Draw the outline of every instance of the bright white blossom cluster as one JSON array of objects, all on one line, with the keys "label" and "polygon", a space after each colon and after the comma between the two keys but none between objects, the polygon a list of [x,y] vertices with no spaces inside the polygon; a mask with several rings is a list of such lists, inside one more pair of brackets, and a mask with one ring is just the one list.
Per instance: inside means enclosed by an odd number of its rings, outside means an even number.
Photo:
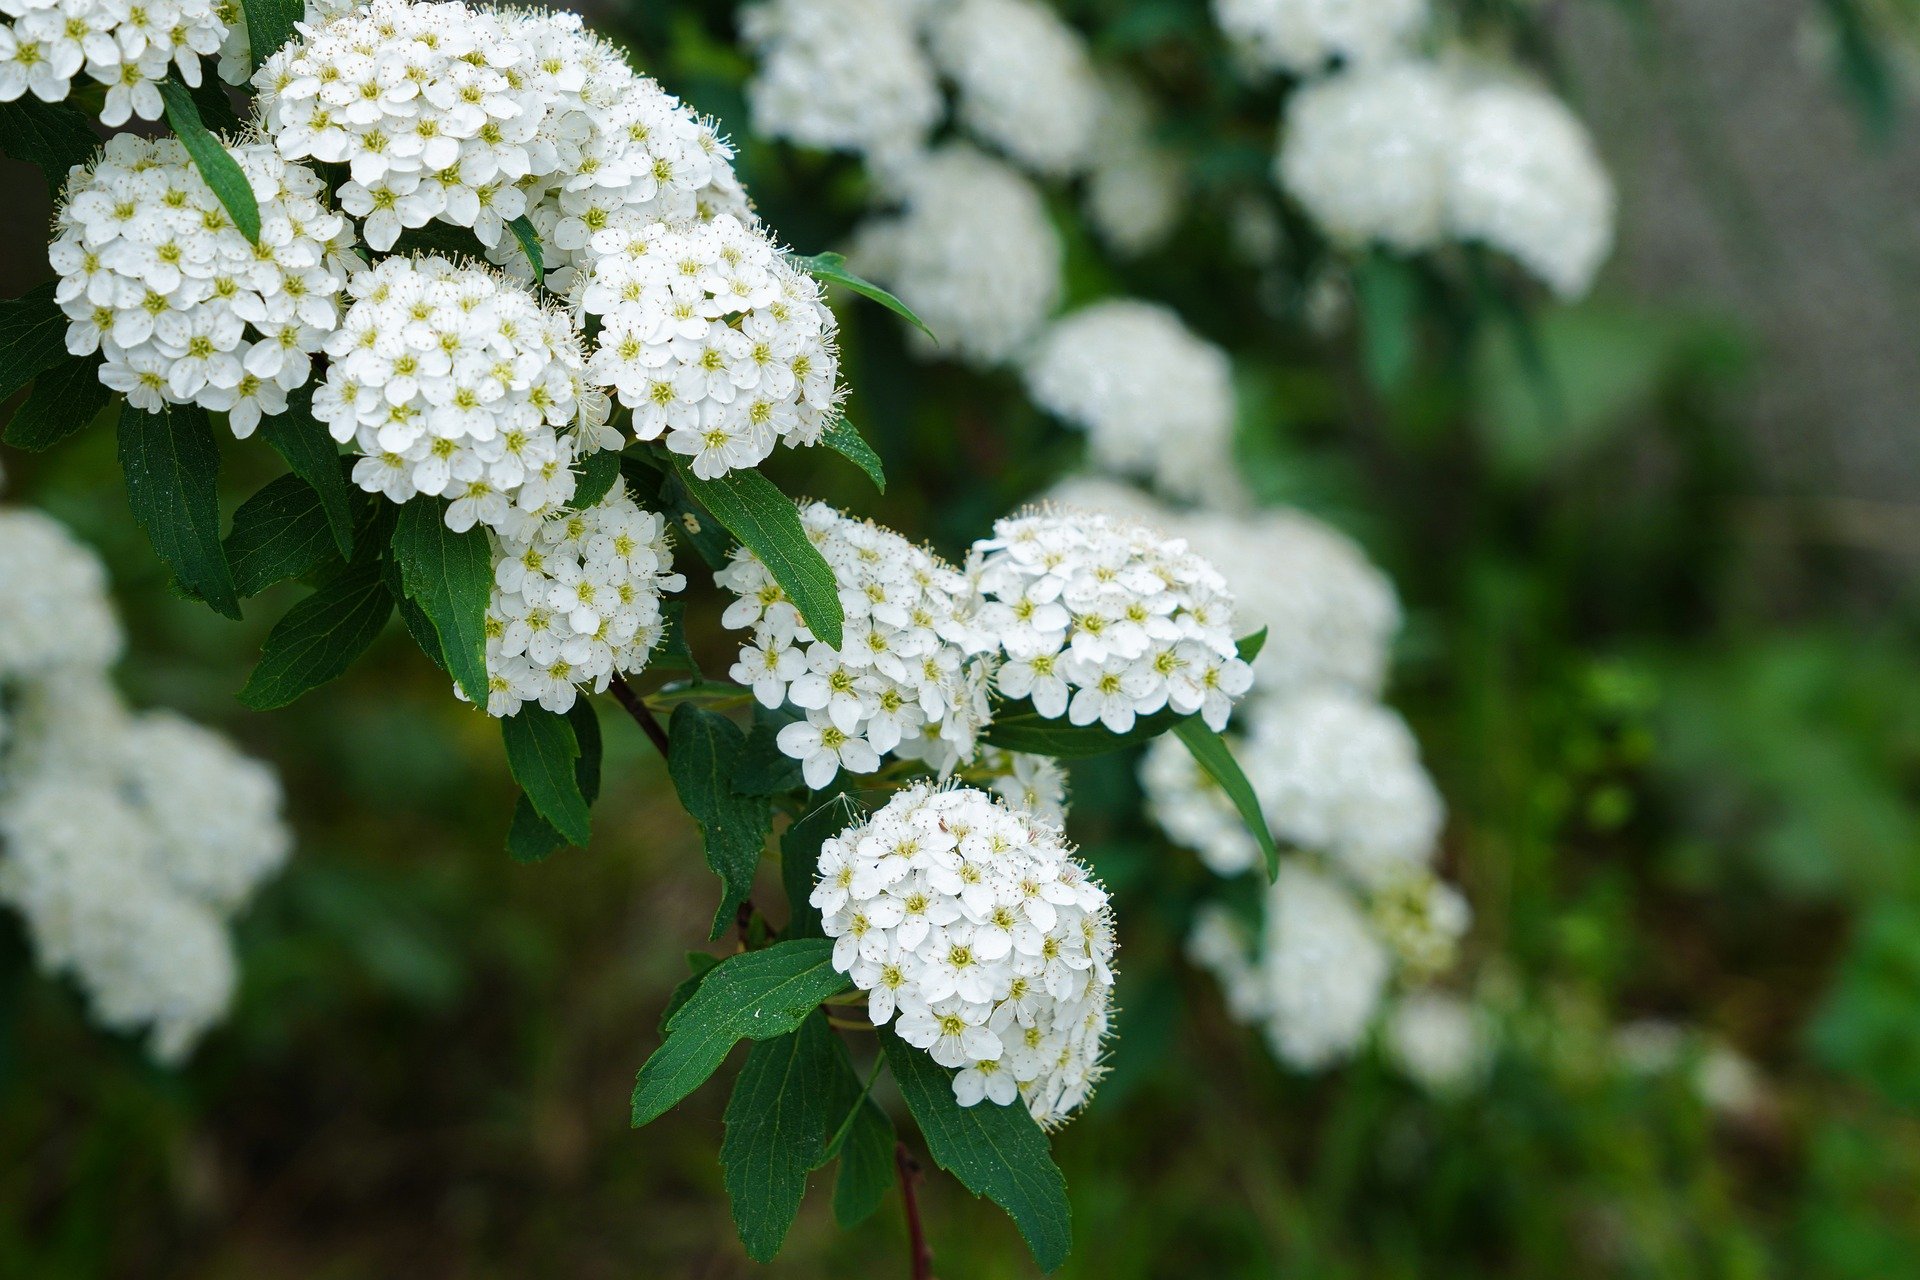
[{"label": "bright white blossom cluster", "polygon": [[[1011,167],[964,144],[952,144],[905,165],[896,180],[899,210],[869,220],[860,228],[850,257],[852,268],[890,288],[938,335],[941,350],[983,367],[1008,362],[1033,338],[1055,307],[1062,289],[1063,247],[1038,190]],[[937,350],[922,342],[922,352]]]},{"label": "bright white blossom cluster", "polygon": [[1432,248],[1445,240],[1477,241],[1510,254],[1564,297],[1585,293],[1611,245],[1615,201],[1612,185],[1584,127],[1563,104],[1540,88],[1410,60],[1355,68],[1306,86],[1291,98],[1276,173],[1281,183],[1334,239],[1354,245],[1375,241],[1408,252]]},{"label": "bright white blossom cluster", "polygon": [[235,436],[250,436],[261,418],[285,411],[288,393],[310,380],[311,360],[335,325],[352,232],[345,219],[322,203],[322,179],[302,165],[287,163],[265,142],[242,143],[230,149],[253,189],[262,215],[258,248],[238,229],[176,138],[113,137],[90,166],[75,169],[66,182],[48,258],[60,277],[55,296],[68,319],[67,348],[76,355],[103,354],[100,380],[137,408],[157,412],[169,404],[193,404],[226,412]]},{"label": "bright white blossom cluster", "polygon": [[567,712],[583,685],[603,692],[615,674],[632,675],[642,671],[663,634],[662,594],[683,590],[685,577],[672,571],[671,548],[662,516],[637,506],[618,479],[604,498],[589,509],[553,514],[522,532],[500,535],[495,544],[494,588],[486,619],[489,715],[510,716],[529,701],[555,712]]},{"label": "bright white blossom cluster", "polygon": [[0,900],[21,913],[40,968],[73,977],[87,994],[95,1020],[114,1031],[148,1031],[151,1051],[160,1062],[177,1062],[225,1011],[233,993],[236,966],[225,923],[284,861],[290,846],[278,781],[268,768],[239,754],[220,736],[167,713],[130,714],[107,673],[120,651],[120,632],[98,559],[50,518],[29,511],[0,511],[0,738]]},{"label": "bright white blossom cluster", "polygon": [[1115,253],[1129,259],[1149,252],[1166,243],[1180,221],[1189,184],[1179,153],[1156,139],[1159,124],[1153,103],[1138,85],[1117,75],[1104,77],[1105,100],[1097,128],[1082,201],[1089,223]]},{"label": "bright white blossom cluster", "polygon": [[784,754],[800,761],[807,786],[821,790],[841,771],[873,773],[885,754],[924,759],[943,772],[974,755],[976,735],[987,719],[986,670],[976,659],[992,645],[968,619],[973,599],[967,577],[897,534],[815,502],[801,509],[803,527],[833,572],[846,619],[839,650],[814,636],[763,563],[743,546],[715,580],[738,597],[721,616],[724,627],[752,630],[730,674],[768,708],[794,707],[805,717],[780,729],[776,744]]},{"label": "bright white blossom cluster", "polygon": [[1091,156],[1105,100],[1084,38],[1049,5],[1036,0],[959,0],[939,7],[929,22],[929,42],[936,64],[957,87],[959,120],[976,135],[1037,175],[1065,178],[1083,168]]},{"label": "bright white blossom cluster", "polygon": [[668,449],[689,457],[694,475],[709,479],[758,464],[779,445],[814,445],[835,418],[840,397],[835,317],[823,300],[818,282],[782,257],[766,234],[724,213],[705,223],[620,220],[594,237],[601,254],[579,287],[578,308],[602,324],[588,374],[632,410],[632,431],[641,442],[663,438]]},{"label": "bright white blossom cluster", "polygon": [[568,266],[613,209],[639,209],[654,217],[690,218],[723,208],[746,212],[726,147],[705,122],[628,66],[618,49],[583,29],[577,14],[475,8],[464,3],[375,2],[306,28],[301,38],[270,57],[253,77],[265,126],[285,156],[347,166],[350,180],[339,190],[342,206],[364,221],[364,237],[374,250],[391,249],[402,231],[440,221],[471,229],[484,245],[514,254],[506,225],[524,214],[544,242],[548,267]]},{"label": "bright white blossom cluster", "polygon": [[1232,471],[1231,450],[1235,402],[1230,359],[1222,349],[1193,333],[1169,307],[1127,298],[1092,303],[1051,323],[1024,366],[1025,386],[1036,404],[1088,433],[1091,461],[1104,470],[1153,478],[1166,492],[1191,499],[1206,496]]},{"label": "bright white blossom cluster", "polygon": [[0,13],[0,102],[12,102],[29,93],[47,103],[67,99],[74,79],[82,73],[107,88],[99,119],[109,127],[123,126],[132,116],[151,121],[161,118],[164,108],[158,85],[175,70],[188,87],[201,85],[200,57],[219,52],[228,30],[216,0],[3,0]]},{"label": "bright white blossom cluster", "polygon": [[1086,1102],[1099,1078],[1113,985],[1114,924],[1106,893],[1068,848],[1059,830],[971,788],[938,789],[917,785],[897,793],[871,817],[823,843],[812,904],[822,912],[824,932],[835,941],[832,964],[868,994],[869,1017],[946,1067],[958,1068],[952,1087],[960,1105],[1011,1104],[1018,1096],[1042,1127],[1057,1127]]},{"label": "bright white blossom cluster", "polygon": [[1430,16],[1430,0],[1212,0],[1216,20],[1226,35],[1244,50],[1250,62],[1259,70],[1312,74],[1336,58],[1350,64],[1364,64],[1407,46],[1426,26]]},{"label": "bright white blossom cluster", "polygon": [[993,537],[976,542],[969,567],[983,600],[976,622],[999,646],[1005,658],[995,672],[995,686],[1006,698],[1029,699],[1039,715],[1082,726],[1098,723],[1117,734],[1131,730],[1137,718],[1168,708],[1181,715],[1198,713],[1216,731],[1225,726],[1236,700],[1252,686],[1252,668],[1238,656],[1232,631],[1232,598],[1218,572],[1184,544],[1144,525],[1091,512],[1065,511],[1010,517],[995,523]]},{"label": "bright white blossom cluster", "polygon": [[461,532],[479,523],[502,532],[516,531],[567,501],[574,489],[573,457],[613,441],[602,439],[606,399],[585,386],[585,364],[577,337],[563,312],[541,305],[526,288],[477,263],[395,256],[353,276],[348,287],[355,300],[326,344],[330,367],[314,398],[314,412],[339,443],[351,443],[362,456],[352,472],[358,486],[400,503],[421,494],[448,497],[447,525]]},{"label": "bright white blossom cluster", "polygon": [[759,63],[746,91],[755,131],[812,148],[858,152],[881,167],[920,151],[944,112],[936,71],[919,43],[914,14],[899,0],[768,0],[741,11],[742,36]]}]

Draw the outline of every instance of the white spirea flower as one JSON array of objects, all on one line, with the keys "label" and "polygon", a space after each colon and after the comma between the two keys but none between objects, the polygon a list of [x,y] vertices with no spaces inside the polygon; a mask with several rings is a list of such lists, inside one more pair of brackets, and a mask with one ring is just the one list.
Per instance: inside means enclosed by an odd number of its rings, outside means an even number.
[{"label": "white spirea flower", "polygon": [[1041,337],[1024,367],[1026,389],[1038,405],[1088,433],[1092,461],[1102,468],[1150,478],[1169,493],[1188,498],[1205,497],[1233,473],[1232,440],[1236,410],[1230,359],[1222,349],[1193,333],[1171,308],[1133,299],[1111,299],[1088,305],[1053,322]]},{"label": "white spirea flower", "polygon": [[73,538],[62,524],[40,513],[24,509],[0,510],[0,681],[42,677],[56,668],[73,665],[103,669],[119,658],[124,642],[121,626],[108,600],[105,572],[97,556]]},{"label": "white spirea flower", "polygon": [[1116,76],[1103,80],[1104,100],[1083,196],[1083,206],[1090,225],[1116,254],[1132,259],[1164,245],[1180,221],[1188,184],[1179,153],[1155,140],[1156,116],[1148,97],[1137,85]]},{"label": "white spirea flower", "polygon": [[958,90],[958,118],[972,133],[1038,175],[1061,178],[1080,171],[1090,158],[1105,98],[1085,41],[1052,7],[1034,0],[959,0],[936,10],[928,26],[929,42],[935,61]]},{"label": "white spirea flower", "polygon": [[[253,79],[265,126],[285,155],[347,166],[350,180],[340,189],[342,207],[363,220],[365,240],[375,250],[391,249],[402,230],[438,220],[469,229],[505,262],[519,253],[505,225],[524,213],[544,243],[546,266],[567,268],[610,212],[634,208],[654,217],[690,218],[721,209],[747,212],[725,146],[707,123],[629,67],[618,49],[583,29],[578,15],[537,10],[474,9],[464,4],[379,0],[314,27],[263,63]],[[563,271],[553,283],[564,289],[571,278]]]},{"label": "white spirea flower", "polygon": [[583,685],[604,692],[614,674],[633,675],[643,670],[663,634],[662,594],[683,590],[686,579],[674,571],[664,518],[637,505],[619,482],[591,509],[553,514],[523,532],[496,538],[494,588],[486,620],[490,715],[514,715],[525,702],[536,702],[552,712],[568,711]]},{"label": "white spirea flower", "polygon": [[1421,990],[1401,998],[1389,1014],[1384,1029],[1385,1044],[1392,1060],[1409,1079],[1433,1095],[1456,1095],[1478,1084],[1491,1066],[1494,1047],[1493,1029],[1485,1011],[1460,996],[1436,990]]},{"label": "white spirea flower", "polygon": [[914,349],[924,354],[952,354],[982,368],[1003,363],[1017,354],[1040,328],[1057,303],[1062,287],[1063,246],[1036,188],[1011,167],[966,145],[948,145],[904,167],[895,181],[899,212],[875,217],[859,228],[851,255],[853,268],[897,294],[938,336],[937,348],[915,333]]},{"label": "white spirea flower", "polygon": [[1249,736],[1240,757],[1276,837],[1300,847],[1324,853],[1361,885],[1377,888],[1410,871],[1424,868],[1433,857],[1444,814],[1440,797],[1419,759],[1418,746],[1403,720],[1393,711],[1344,690],[1328,689],[1301,691],[1264,702],[1249,718]]},{"label": "white spirea flower", "polygon": [[567,317],[489,267],[437,257],[390,257],[351,278],[353,303],[325,347],[331,361],[313,409],[337,442],[352,444],[361,457],[352,474],[360,487],[400,503],[420,494],[450,498],[445,523],[458,532],[480,523],[500,532],[520,532],[534,519],[559,508],[573,494],[572,460],[607,443],[598,431],[606,415],[605,397],[589,390],[580,342]]},{"label": "white spirea flower", "polygon": [[1216,20],[1227,37],[1241,47],[1257,69],[1311,73],[1337,57],[1350,64],[1372,61],[1402,48],[1426,26],[1429,18],[1429,0],[1212,0]]},{"label": "white spirea flower", "polygon": [[1179,541],[1142,525],[1091,512],[1061,511],[1010,517],[996,522],[992,537],[975,543],[968,568],[984,600],[976,622],[1005,655],[993,678],[1004,697],[1030,700],[1039,715],[1124,733],[1141,717],[1168,708],[1181,715],[1198,713],[1215,730],[1225,727],[1234,703],[1252,684],[1252,669],[1238,657],[1232,632],[1232,599],[1219,573]]},{"label": "white spirea flower", "polygon": [[981,754],[978,771],[990,790],[1011,808],[1023,811],[1062,830],[1066,825],[1068,802],[1068,776],[1062,763],[1051,757],[989,748]]},{"label": "white spirea flower", "polygon": [[1300,88],[1289,100],[1275,172],[1280,183],[1334,240],[1353,247],[1377,242],[1408,252],[1431,248],[1443,237],[1448,191],[1448,144],[1455,127],[1453,86],[1446,73],[1429,62],[1399,61],[1348,70]]},{"label": "white spirea flower", "polygon": [[599,256],[582,282],[576,304],[584,315],[599,318],[601,328],[587,369],[594,384],[609,388],[632,412],[632,430],[641,442],[663,438],[668,449],[689,457],[694,475],[709,479],[760,463],[780,444],[814,445],[837,415],[840,396],[835,316],[823,301],[818,282],[786,260],[764,232],[724,213],[707,222],[661,222],[623,216],[593,237]]},{"label": "white spirea flower", "polygon": [[944,112],[936,72],[919,45],[914,15],[898,0],[769,0],[742,10],[739,23],[744,40],[759,61],[745,89],[755,131],[812,148],[856,152],[883,166],[920,150]]},{"label": "white spirea flower", "polygon": [[[218,73],[221,80],[236,87],[248,84],[254,71],[251,44],[242,4],[237,0],[220,0],[217,5],[221,19],[227,26],[227,35],[219,51]],[[324,25],[356,8],[355,0],[306,0],[301,21],[308,27]]]},{"label": "white spirea flower", "polygon": [[956,1072],[953,1089],[960,1105],[1010,1104],[1019,1096],[1042,1127],[1059,1126],[1088,1099],[1099,1078],[1113,985],[1114,924],[1106,893],[1068,848],[1059,830],[971,788],[939,789],[918,785],[896,793],[882,809],[823,844],[811,903],[823,913],[824,932],[835,941],[832,963],[866,993],[873,1024],[892,1023],[902,1039]]},{"label": "white spirea flower", "polygon": [[68,320],[67,347],[75,355],[103,354],[99,379],[137,408],[157,413],[167,404],[193,404],[225,412],[236,437],[250,436],[261,418],[285,410],[287,393],[308,382],[314,355],[335,325],[352,229],[322,202],[323,181],[309,169],[283,160],[267,142],[243,142],[228,148],[247,177],[261,211],[261,239],[258,248],[238,229],[176,138],[145,139],[122,133],[109,140],[92,165],[73,170],[64,190],[47,256],[60,277],[55,296]]},{"label": "white spirea flower", "polygon": [[1276,1057],[1298,1070],[1313,1071],[1349,1057],[1363,1041],[1383,998],[1391,968],[1389,953],[1370,928],[1358,905],[1341,885],[1297,859],[1287,859],[1268,892],[1261,940],[1256,949],[1247,942],[1245,932],[1219,909],[1204,915],[1188,946],[1189,956],[1219,976],[1233,1013],[1243,1021],[1262,1025]]},{"label": "white spirea flower", "polygon": [[801,709],[805,718],[780,730],[776,742],[783,753],[801,761],[806,785],[823,789],[843,768],[852,773],[873,773],[885,753],[927,760],[943,771],[973,757],[976,735],[987,719],[984,673],[975,659],[992,645],[969,621],[972,596],[967,577],[897,534],[815,502],[801,509],[803,528],[833,571],[845,617],[842,648],[835,649],[813,635],[762,562],[743,546],[715,580],[737,597],[721,617],[724,627],[752,629],[730,674],[766,707]]},{"label": "white spirea flower", "polygon": [[281,815],[282,789],[272,768],[237,751],[223,736],[171,713],[153,712],[136,717],[114,741],[120,776],[146,818],[157,841],[160,871],[176,889],[220,913],[232,912],[284,863],[293,843]]},{"label": "white spirea flower", "polygon": [[1450,124],[1446,211],[1451,234],[1461,239],[1481,241],[1513,256],[1565,298],[1584,295],[1613,243],[1614,188],[1583,124],[1554,96],[1529,85],[1488,81],[1462,89]]},{"label": "white spirea flower", "polygon": [[219,52],[228,29],[215,0],[146,0],[132,4],[119,0],[5,0],[0,12],[0,102],[12,102],[29,93],[46,103],[65,100],[80,72],[107,88],[100,114],[101,123],[116,129],[134,116],[157,121],[165,111],[158,87],[174,69],[188,86],[201,85],[200,57]]}]

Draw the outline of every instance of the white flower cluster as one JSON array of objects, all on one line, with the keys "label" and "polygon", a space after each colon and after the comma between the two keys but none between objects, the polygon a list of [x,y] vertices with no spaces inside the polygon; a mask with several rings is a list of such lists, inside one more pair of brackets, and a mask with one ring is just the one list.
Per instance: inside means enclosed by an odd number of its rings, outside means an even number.
[{"label": "white flower cluster", "polygon": [[1153,105],[1139,86],[1116,75],[1103,79],[1105,97],[1083,195],[1083,205],[1090,224],[1114,252],[1129,259],[1153,251],[1169,239],[1180,220],[1188,183],[1179,153],[1155,139],[1158,123]]},{"label": "white flower cluster", "polygon": [[1068,778],[1065,768],[1053,757],[989,748],[981,753],[976,768],[968,771],[969,779],[977,774],[990,790],[1011,808],[1022,811],[1061,830],[1065,828],[1068,803]]},{"label": "white flower cluster", "polygon": [[1227,36],[1242,48],[1257,69],[1311,74],[1336,58],[1352,64],[1369,62],[1404,47],[1425,28],[1429,19],[1429,0],[1212,0],[1216,21]]},{"label": "white flower cluster", "polygon": [[465,3],[375,2],[307,28],[301,38],[271,56],[253,76],[265,125],[284,155],[347,166],[350,179],[339,191],[343,207],[364,221],[364,237],[374,250],[390,249],[402,231],[437,220],[472,229],[483,244],[514,254],[505,224],[525,214],[553,253],[547,266],[566,266],[611,210],[637,207],[653,217],[697,217],[703,200],[745,211],[725,146],[703,121],[628,66],[617,49],[583,29],[577,14],[474,8]]},{"label": "white flower cluster", "polygon": [[858,152],[882,167],[920,150],[944,112],[936,72],[919,44],[913,15],[901,0],[769,0],[741,11],[740,31],[759,63],[746,91],[755,131],[812,148]]},{"label": "white flower cluster", "polygon": [[[860,228],[851,255],[853,269],[889,288],[939,335],[940,352],[950,351],[977,366],[992,366],[1010,360],[1034,337],[1056,305],[1062,288],[1063,246],[1038,190],[1011,167],[961,143],[930,152],[902,169],[896,181],[900,207],[896,213],[871,219]],[[917,349],[927,354],[936,349],[916,335]]]},{"label": "white flower cluster", "polygon": [[1112,298],[1086,306],[1051,323],[1028,358],[1024,370],[1026,390],[1038,405],[1088,433],[1092,461],[1103,469],[1153,478],[1169,493],[1190,498],[1206,497],[1232,470],[1232,439],[1236,411],[1231,362],[1223,350],[1190,331],[1173,310],[1159,304]]},{"label": "white flower cluster", "polygon": [[824,932],[835,941],[832,963],[866,993],[873,1024],[892,1023],[901,1038],[957,1072],[952,1086],[960,1105],[1010,1104],[1019,1096],[1042,1127],[1057,1127],[1088,1099],[1099,1078],[1113,985],[1114,924],[1106,893],[1071,853],[1057,828],[1010,809],[979,790],[918,785],[899,792],[870,818],[823,843],[812,904],[823,912]]},{"label": "white flower cluster", "polygon": [[668,449],[691,458],[694,475],[709,479],[760,463],[779,445],[814,445],[834,419],[841,394],[835,339],[837,323],[814,278],[786,261],[763,232],[723,213],[706,223],[623,221],[594,237],[603,252],[582,282],[577,303],[583,314],[601,319],[601,331],[587,371],[632,410],[632,430],[640,441],[664,438]]},{"label": "white flower cluster", "polygon": [[81,72],[107,88],[99,119],[110,128],[122,126],[133,116],[158,121],[164,109],[158,86],[174,69],[189,87],[201,85],[200,57],[218,52],[228,32],[216,0],[3,0],[0,7],[0,102],[13,102],[28,93],[48,103],[67,99],[73,81]]},{"label": "white flower cluster", "polygon": [[1478,241],[1512,255],[1564,297],[1585,293],[1611,245],[1614,210],[1613,187],[1582,124],[1556,99],[1540,89],[1420,62],[1391,62],[1342,72],[1300,90],[1289,102],[1284,139],[1275,169],[1280,182],[1335,239],[1354,244],[1376,241],[1407,252],[1431,248],[1446,239]]},{"label": "white flower cluster", "polygon": [[243,143],[229,148],[248,179],[261,209],[261,241],[256,248],[235,225],[178,140],[120,134],[109,140],[99,158],[70,174],[57,215],[48,259],[60,277],[55,296],[68,319],[67,348],[76,355],[103,353],[100,380],[137,408],[157,412],[171,402],[225,411],[235,436],[250,436],[261,418],[284,411],[287,394],[311,377],[311,359],[335,325],[351,231],[345,219],[322,204],[322,179],[301,165],[286,163],[267,143]]},{"label": "white flower cluster", "polygon": [[340,444],[351,442],[362,457],[352,472],[359,487],[401,503],[419,494],[448,496],[447,525],[458,532],[480,523],[501,532],[516,532],[569,499],[575,482],[570,466],[576,452],[599,447],[607,408],[604,397],[587,388],[579,342],[567,318],[491,268],[434,257],[390,257],[354,276],[348,286],[355,300],[326,344],[330,367],[314,399],[314,412]]},{"label": "white flower cluster", "polygon": [[1084,38],[1051,7],[1036,0],[959,0],[939,8],[929,23],[929,41],[936,63],[958,89],[958,117],[973,133],[1032,172],[1047,177],[1066,177],[1081,170],[1091,157],[1105,97]]},{"label": "white flower cluster", "polygon": [[117,1031],[149,1030],[151,1051],[161,1062],[177,1062],[224,1012],[234,990],[235,964],[225,922],[284,860],[290,847],[277,780],[268,768],[239,754],[220,736],[166,713],[129,714],[107,672],[120,653],[120,633],[98,559],[52,520],[29,511],[0,511],[0,700],[11,718],[0,733],[0,901],[20,911],[41,969],[73,976],[86,992],[96,1021]]},{"label": "white flower cluster", "polygon": [[1463,996],[1432,989],[1413,992],[1397,1001],[1384,1024],[1384,1042],[1391,1060],[1409,1080],[1430,1093],[1442,1097],[1458,1095],[1482,1082],[1491,1067],[1495,1048],[1495,1032],[1487,1012]]},{"label": "white flower cluster", "polygon": [[1089,512],[1059,512],[1010,517],[995,523],[992,537],[975,543],[969,569],[983,598],[976,624],[998,644],[1005,658],[995,673],[995,686],[1004,697],[1030,699],[1039,715],[1126,733],[1141,716],[1168,708],[1182,715],[1197,713],[1215,730],[1225,727],[1234,703],[1252,685],[1252,669],[1238,657],[1232,633],[1232,598],[1218,572],[1178,539],[1170,539],[1144,525]]},{"label": "white flower cluster", "polygon": [[753,630],[730,674],[768,708],[800,708],[806,717],[779,730],[777,745],[785,755],[801,761],[805,782],[817,791],[841,771],[873,773],[886,753],[926,759],[942,772],[973,756],[976,734],[987,719],[985,666],[974,660],[992,645],[968,620],[972,597],[966,577],[897,534],[815,502],[802,508],[802,525],[833,571],[845,616],[841,649],[815,638],[762,562],[743,546],[715,580],[738,597],[721,616],[724,627]]},{"label": "white flower cluster", "polygon": [[662,516],[639,508],[619,482],[592,508],[549,516],[522,534],[502,535],[496,542],[494,589],[486,620],[490,715],[508,717],[529,701],[559,713],[570,709],[582,684],[603,692],[614,674],[632,675],[642,671],[663,634],[662,594],[684,589],[685,577],[672,571],[671,548]]}]

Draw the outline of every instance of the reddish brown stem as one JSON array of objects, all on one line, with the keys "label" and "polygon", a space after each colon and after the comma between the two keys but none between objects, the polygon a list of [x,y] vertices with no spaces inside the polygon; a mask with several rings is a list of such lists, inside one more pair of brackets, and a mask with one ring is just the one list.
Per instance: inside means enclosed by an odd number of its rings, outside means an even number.
[{"label": "reddish brown stem", "polygon": [[917,1199],[917,1187],[921,1174],[920,1167],[904,1142],[896,1142],[895,1155],[908,1229],[911,1254],[911,1280],[933,1280],[933,1254],[925,1236]]},{"label": "reddish brown stem", "polygon": [[620,675],[616,674],[612,677],[609,687],[615,698],[636,722],[660,753],[663,759],[668,758],[669,746],[667,734],[642,698],[624,680]]}]

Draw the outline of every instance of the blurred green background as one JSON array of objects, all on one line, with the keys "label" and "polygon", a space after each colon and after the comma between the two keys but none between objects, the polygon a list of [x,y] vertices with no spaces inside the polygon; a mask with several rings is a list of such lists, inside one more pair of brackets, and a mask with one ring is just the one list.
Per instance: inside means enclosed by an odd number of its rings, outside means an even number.
[{"label": "blurred green background", "polygon": [[[1737,19],[1711,0],[1478,1],[1460,6],[1469,29],[1526,51],[1592,123],[1624,197],[1620,251],[1592,302],[1554,308],[1501,275],[1485,288],[1444,264],[1334,260],[1291,220],[1287,256],[1267,280],[1230,254],[1227,211],[1265,186],[1278,93],[1231,81],[1199,0],[1075,0],[1062,6],[1160,95],[1197,187],[1172,245],[1125,267],[1103,260],[1062,200],[1071,303],[1118,292],[1166,300],[1237,359],[1243,472],[1263,500],[1301,505],[1354,533],[1395,579],[1408,609],[1394,685],[1451,809],[1442,866],[1474,903],[1468,966],[1503,1035],[1488,1085],[1452,1102],[1420,1095],[1371,1057],[1317,1079],[1286,1074],[1177,951],[1205,872],[1141,821],[1128,760],[1077,767],[1072,835],[1117,894],[1123,939],[1116,1071],[1091,1108],[1054,1141],[1075,1205],[1074,1277],[1885,1277],[1914,1274],[1920,1250],[1920,624],[1911,571],[1920,552],[1920,456],[1913,431],[1918,135],[1888,6],[1753,1]],[[237,627],[173,596],[126,507],[108,429],[97,429],[41,458],[6,454],[7,499],[51,510],[106,555],[131,632],[127,693],[214,722],[283,772],[299,849],[241,924],[242,991],[232,1016],[177,1073],[89,1027],[73,990],[35,975],[18,922],[0,918],[0,1276],[46,1277],[735,1276],[757,1272],[735,1241],[715,1159],[723,1093],[711,1087],[642,1133],[627,1129],[627,1092],[714,894],[696,840],[645,740],[606,705],[609,769],[592,847],[521,867],[500,849],[514,795],[492,725],[464,710],[405,638],[389,635],[345,680],[283,711],[249,715],[231,698],[292,588],[261,598]],[[843,462],[782,457],[783,486],[851,506],[952,552],[1075,462],[1079,443],[1029,406],[1013,378],[915,361],[883,311],[842,306],[852,409],[893,477],[882,500]],[[780,235],[806,252],[840,244],[864,204],[856,165],[757,142],[746,131],[730,4],[662,1],[594,12],[665,85],[728,124],[749,190]],[[1759,1086],[1739,1109],[1716,1111],[1684,1072],[1634,1079],[1607,1068],[1615,1027],[1653,1016],[1750,1058]],[[897,1204],[842,1234],[814,1194],[771,1275],[905,1275],[906,1238]],[[922,1192],[941,1276],[1033,1275],[1012,1224],[940,1174]],[[7,162],[7,292],[42,278],[38,177]],[[1329,268],[1353,301],[1353,321],[1315,337],[1300,286]],[[725,669],[710,583],[693,585],[691,644],[710,669]],[[225,488],[234,503],[269,475],[259,450],[228,448]]]}]

